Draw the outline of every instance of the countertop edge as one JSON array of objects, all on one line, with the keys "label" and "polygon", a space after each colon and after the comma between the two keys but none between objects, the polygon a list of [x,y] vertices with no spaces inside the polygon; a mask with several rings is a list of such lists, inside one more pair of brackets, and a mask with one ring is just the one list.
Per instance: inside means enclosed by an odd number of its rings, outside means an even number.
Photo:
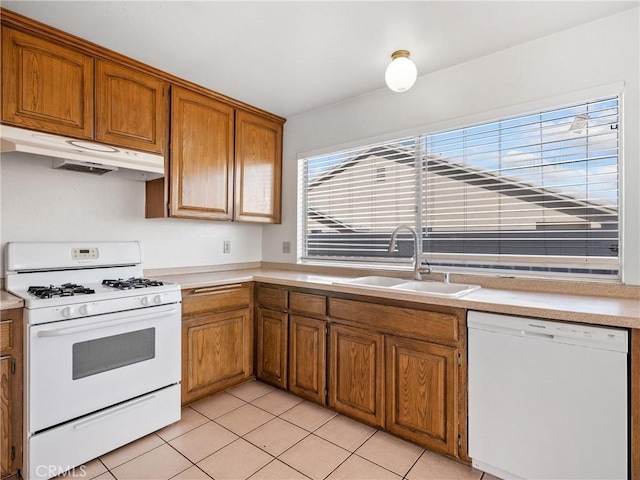
[{"label": "countertop edge", "polygon": [[23,308],[24,304],[24,300],[9,293],[1,289],[0,294],[0,310],[6,310],[18,308]]},{"label": "countertop edge", "polygon": [[629,328],[640,329],[640,300],[628,298],[584,296],[572,294],[532,292],[483,288],[458,299],[439,297],[421,293],[401,292],[392,290],[334,284],[334,282],[343,280],[350,277],[285,270],[248,269],[244,270],[219,271],[207,273],[165,275],[157,279],[179,283],[183,289],[229,283],[239,283],[252,281],[293,287],[333,291],[337,293],[342,293],[419,303],[546,319]]}]

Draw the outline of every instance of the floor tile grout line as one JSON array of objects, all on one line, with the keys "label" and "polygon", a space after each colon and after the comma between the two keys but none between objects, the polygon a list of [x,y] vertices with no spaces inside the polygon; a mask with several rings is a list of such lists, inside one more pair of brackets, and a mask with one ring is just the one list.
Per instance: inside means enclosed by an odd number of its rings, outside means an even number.
[{"label": "floor tile grout line", "polygon": [[356,454],[353,452],[348,452],[350,453],[347,457],[346,459],[341,462],[323,478],[323,480],[327,478],[341,466],[351,458],[351,457]]},{"label": "floor tile grout line", "polygon": [[[272,415],[279,416],[289,411],[304,402],[306,400],[300,399],[302,400],[288,409],[278,414],[276,414],[267,410],[266,409],[254,404],[251,401],[250,403],[257,408],[258,408],[268,413],[271,413]],[[262,398],[264,397],[259,397]],[[299,398],[301,397],[296,397]]]},{"label": "floor tile grout line", "polygon": [[305,477],[310,478],[302,472],[301,472],[281,458],[281,456],[309,437],[313,436],[321,440],[327,441],[329,443],[349,453],[349,455],[332,470],[327,476],[323,477],[323,479],[329,476],[336,469],[355,453],[350,451],[323,438],[316,435],[312,432],[305,431],[309,434],[292,445],[276,457],[280,461],[286,465],[304,475]]},{"label": "floor tile grout line", "polygon": [[[275,391],[275,387],[269,387],[272,389],[265,393],[256,397],[251,400],[246,400],[236,395],[235,395],[231,392],[228,390],[235,388],[235,386],[233,387],[229,387],[229,389],[223,391],[227,393],[248,403],[250,403],[271,393]],[[242,383],[237,386],[245,385],[252,382],[256,382],[260,383],[258,379],[248,382]],[[267,385],[265,384],[263,383],[263,385]]]},{"label": "floor tile grout line", "polygon": [[[294,446],[296,445],[309,436],[311,433],[303,429],[300,430],[303,430],[306,434],[304,437],[297,441],[295,443],[288,447],[279,454],[278,455],[274,455],[255,443],[250,440],[244,436],[240,437],[252,445],[253,445],[277,459],[279,458],[279,456],[283,454]],[[253,432],[252,430],[252,432],[248,432],[247,435]],[[266,423],[262,425],[262,426],[266,425]],[[254,430],[256,430],[261,427],[259,427]]]},{"label": "floor tile grout line", "polygon": [[[204,416],[210,420],[214,421],[215,419],[232,412],[250,403],[243,400],[244,404],[233,408],[232,409],[221,414],[213,418],[212,418],[192,407],[193,404],[190,404],[190,407],[194,409],[197,412]],[[225,392],[220,392],[223,393],[227,393]],[[204,398],[208,398],[210,397],[206,397]],[[233,397],[236,398],[238,397]]]},{"label": "floor tile grout line", "polygon": [[[117,465],[111,469],[106,466],[102,461],[100,457],[98,457],[98,460],[107,468],[107,472],[111,474],[116,480],[118,480],[117,475],[112,471],[140,457],[146,454],[163,446],[162,444],[157,446],[134,457],[133,457],[125,462],[118,465]],[[154,434],[160,438],[163,442],[164,444],[168,445],[172,448],[174,447],[170,445],[170,444],[157,434],[157,432],[153,432],[148,435]],[[134,442],[137,441],[136,439]]]},{"label": "floor tile grout line", "polygon": [[[404,475],[396,472],[380,464],[375,462],[374,460],[364,457],[356,452],[353,452],[353,456],[354,455],[375,465],[404,479],[406,476],[415,465],[417,461],[413,463],[405,473]],[[421,455],[417,458],[419,459]]]},{"label": "floor tile grout line", "polygon": [[[212,453],[208,455],[199,461],[198,463],[200,463],[224,449],[228,447],[234,443],[238,442],[239,440],[243,440],[251,445],[257,447],[255,448],[260,448],[246,439],[241,436],[236,435],[238,438],[235,439],[231,442]],[[266,453],[272,457],[272,460],[277,458],[268,452],[264,452]],[[202,470],[197,463],[193,464]],[[257,471],[261,470],[259,469],[254,472],[250,475],[254,475]],[[260,449],[261,451],[265,450]]]},{"label": "floor tile grout line", "polygon": [[[188,467],[184,470],[186,470],[197,464],[194,462],[181,452],[175,447],[169,443],[166,444],[183,457],[192,464]],[[182,473],[182,470],[181,472],[178,473]]]},{"label": "floor tile grout line", "polygon": [[[134,456],[122,463],[116,465],[112,468],[107,467],[105,463],[102,461],[101,457],[109,454],[109,453],[117,451],[120,448],[122,448],[129,444],[134,443],[141,439],[138,439],[133,441],[128,444],[122,446],[97,458],[102,462],[111,474],[111,470],[115,469],[137,458],[162,446],[162,444],[156,446],[139,454]],[[154,432],[152,433],[141,438],[145,438],[146,436],[153,435],[158,436],[164,444],[168,443]]]},{"label": "floor tile grout line", "polygon": [[[317,431],[325,425],[332,421],[335,417],[333,418],[314,431],[312,434],[332,444],[350,452],[350,453],[354,453],[368,441],[379,430],[377,428],[373,427],[375,431],[370,435],[366,439],[356,446],[354,450],[352,451],[332,441],[317,434]],[[363,424],[361,424],[367,426],[369,425]]]},{"label": "floor tile grout line", "polygon": [[[265,468],[270,464],[276,461],[278,461],[284,465],[299,473],[309,480],[311,480],[311,478],[306,475],[302,472],[277,457],[275,457],[272,461],[262,467],[258,472]],[[254,474],[251,475],[255,475],[255,472]]]},{"label": "floor tile grout line", "polygon": [[275,457],[284,463],[287,463],[280,459],[280,457],[295,446],[302,442],[305,439],[311,435],[312,435],[312,433],[300,427],[297,427],[302,429],[306,434],[305,436],[280,453],[280,454]]},{"label": "floor tile grout line", "polygon": [[[186,459],[190,465],[186,468],[172,477],[179,475],[195,466],[199,470],[209,479],[213,478],[196,463],[192,461],[170,443],[191,432],[212,422],[217,426],[234,435],[236,438],[203,458],[201,462],[241,439],[250,445],[267,454],[271,458],[266,463],[247,476],[247,478],[254,475],[267,466],[277,460],[307,478],[305,474],[280,458],[293,448],[313,435],[317,439],[322,440],[344,451],[349,455],[337,465],[323,478],[327,478],[348,461],[355,456],[403,479],[408,480],[410,473],[423,456],[426,451],[423,447],[420,453],[403,475],[377,463],[374,459],[367,458],[357,452],[379,432],[384,432],[379,428],[369,426],[359,421],[361,425],[373,428],[375,430],[351,450],[323,437],[317,433],[320,429],[335,419],[341,414],[324,406],[315,404],[299,397],[300,401],[286,410],[277,415],[252,403],[272,393],[281,391],[291,396],[288,392],[274,388],[250,401],[245,400],[226,391],[221,392],[227,393],[233,397],[240,400],[242,404],[222,414],[212,418],[197,410],[191,405],[181,408],[185,409],[189,408],[206,419],[204,423],[189,429],[170,439],[166,440],[156,432],[152,432],[147,436],[154,435],[161,439],[161,443],[115,466],[111,469],[106,466],[101,457],[97,457],[98,461],[107,470],[101,474],[108,473],[117,480],[114,470],[147,454],[159,448],[163,444],[167,444],[182,457]],[[304,436],[276,456],[245,437],[277,418],[305,432]],[[219,423],[216,420],[246,405],[250,405],[272,416],[267,421],[240,435]],[[326,411],[333,415],[311,429],[305,428],[281,416],[306,403]],[[485,475],[482,471],[476,480],[482,480]]]},{"label": "floor tile grout line", "polygon": [[403,476],[403,478],[407,477],[411,471],[422,457],[424,454],[426,450],[423,448],[421,453],[420,454],[413,463]]},{"label": "floor tile grout line", "polygon": [[[188,406],[186,407],[182,407],[182,410],[189,408],[199,415],[203,416],[207,420],[201,424],[189,429],[170,439],[166,439],[159,435],[158,433],[160,430],[154,433],[167,443],[168,443],[204,425],[209,422],[213,421],[204,415]],[[183,420],[181,415],[181,419],[173,424],[169,425],[174,425]]]},{"label": "floor tile grout line", "polygon": [[272,420],[277,417],[274,417],[266,422],[261,424],[241,435],[233,431],[221,424],[215,421],[213,422],[215,423],[221,427],[224,428],[234,434],[241,438],[242,438],[250,433],[251,433],[264,425]]},{"label": "floor tile grout line", "polygon": [[[192,464],[194,465],[192,466],[198,469],[200,471],[210,479],[214,480],[213,477],[206,472],[196,464]],[[191,468],[192,468],[192,467],[188,467]],[[173,478],[176,476],[172,477]]]}]

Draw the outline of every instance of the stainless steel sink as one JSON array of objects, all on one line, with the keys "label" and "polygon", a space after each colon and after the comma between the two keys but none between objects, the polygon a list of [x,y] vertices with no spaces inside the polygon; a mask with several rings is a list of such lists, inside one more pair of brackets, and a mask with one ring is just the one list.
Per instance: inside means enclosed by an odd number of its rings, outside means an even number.
[{"label": "stainless steel sink", "polygon": [[474,285],[436,282],[432,281],[412,281],[395,285],[389,288],[396,290],[425,293],[430,295],[451,298],[459,298],[482,287],[478,285]]},{"label": "stainless steel sink", "polygon": [[418,293],[423,293],[429,295],[448,298],[459,298],[482,287],[475,285],[437,282],[433,281],[411,281],[392,277],[378,276],[366,276],[347,280],[332,282],[336,284],[366,287],[380,289],[390,289],[394,290]]}]

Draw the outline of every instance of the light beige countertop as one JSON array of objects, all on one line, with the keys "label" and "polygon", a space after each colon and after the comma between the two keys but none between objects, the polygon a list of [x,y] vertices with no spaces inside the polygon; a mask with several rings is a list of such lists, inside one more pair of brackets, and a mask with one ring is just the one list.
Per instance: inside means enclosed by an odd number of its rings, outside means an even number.
[{"label": "light beige countertop", "polygon": [[23,300],[3,290],[0,290],[0,310],[6,310],[16,308],[22,308],[24,304]]},{"label": "light beige countertop", "polygon": [[548,319],[633,328],[640,328],[640,298],[635,297],[625,298],[609,296],[600,296],[526,291],[521,289],[511,290],[500,288],[482,288],[472,292],[459,299],[446,298],[428,295],[423,293],[401,292],[396,290],[333,284],[350,277],[345,275],[325,274],[282,269],[257,268],[235,270],[163,275],[154,275],[155,279],[178,283],[184,288],[189,288],[255,281],[294,287],[317,289],[341,293],[364,295],[419,303],[457,307],[467,309]]}]

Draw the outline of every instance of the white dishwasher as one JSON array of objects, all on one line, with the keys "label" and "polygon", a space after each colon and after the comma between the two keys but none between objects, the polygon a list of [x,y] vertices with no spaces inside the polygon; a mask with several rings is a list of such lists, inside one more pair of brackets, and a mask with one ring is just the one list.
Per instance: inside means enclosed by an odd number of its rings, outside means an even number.
[{"label": "white dishwasher", "polygon": [[626,479],[628,470],[628,333],[625,329],[604,328],[470,311],[468,315],[468,377],[469,411],[468,416],[469,454],[475,467],[501,478],[548,479],[594,479],[603,480]]}]

